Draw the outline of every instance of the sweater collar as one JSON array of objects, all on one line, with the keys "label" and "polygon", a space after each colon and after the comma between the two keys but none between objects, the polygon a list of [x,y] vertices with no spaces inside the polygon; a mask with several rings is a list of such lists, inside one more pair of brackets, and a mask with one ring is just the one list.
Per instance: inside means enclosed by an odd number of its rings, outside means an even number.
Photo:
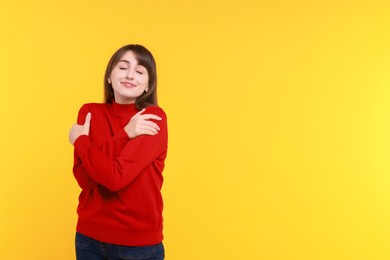
[{"label": "sweater collar", "polygon": [[130,113],[134,113],[138,112],[138,110],[135,104],[136,103],[124,104],[120,104],[113,101],[113,103],[111,103],[112,112],[118,115],[129,115]]}]

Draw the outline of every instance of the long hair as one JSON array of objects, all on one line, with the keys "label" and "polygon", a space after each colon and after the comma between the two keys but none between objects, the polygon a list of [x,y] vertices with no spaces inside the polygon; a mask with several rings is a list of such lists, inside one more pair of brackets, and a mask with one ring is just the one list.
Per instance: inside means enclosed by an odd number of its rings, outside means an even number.
[{"label": "long hair", "polygon": [[115,100],[114,93],[112,85],[108,83],[108,78],[110,77],[111,73],[114,68],[118,63],[122,57],[127,51],[131,51],[134,53],[139,64],[145,67],[148,72],[149,80],[148,91],[143,93],[142,95],[136,98],[135,103],[138,109],[140,110],[150,105],[157,105],[157,77],[156,64],[153,56],[150,51],[145,48],[144,46],[136,44],[130,44],[122,47],[115,52],[111,58],[107,66],[104,77],[104,97],[105,103],[113,103]]}]

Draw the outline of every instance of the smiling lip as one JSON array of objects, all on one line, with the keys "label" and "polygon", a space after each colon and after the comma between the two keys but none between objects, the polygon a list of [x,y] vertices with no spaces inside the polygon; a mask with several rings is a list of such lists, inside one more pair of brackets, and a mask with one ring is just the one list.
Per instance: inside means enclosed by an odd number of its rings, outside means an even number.
[{"label": "smiling lip", "polygon": [[127,88],[132,88],[136,87],[136,85],[132,83],[128,82],[121,82],[122,85]]}]

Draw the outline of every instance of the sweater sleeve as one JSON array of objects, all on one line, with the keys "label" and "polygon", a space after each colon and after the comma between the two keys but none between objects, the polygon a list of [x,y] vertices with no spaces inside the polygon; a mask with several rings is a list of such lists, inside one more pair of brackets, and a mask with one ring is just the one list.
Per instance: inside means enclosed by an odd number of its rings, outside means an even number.
[{"label": "sweater sleeve", "polygon": [[133,139],[129,139],[119,154],[114,157],[109,157],[103,153],[94,144],[90,142],[89,137],[84,135],[79,137],[74,144],[76,150],[80,157],[86,171],[92,179],[106,187],[112,191],[117,191],[127,186],[148,166],[160,155],[166,151],[167,147],[167,123],[166,116],[163,110],[157,107],[149,107],[145,113],[152,113],[161,117],[162,121],[154,121],[160,126],[160,130],[155,136],[145,135],[139,136]]},{"label": "sweater sleeve", "polygon": [[74,160],[73,173],[81,189],[85,190],[89,190],[95,187],[98,183],[91,178],[86,171],[76,150],[74,152]]},{"label": "sweater sleeve", "polygon": [[[73,172],[74,176],[78,183],[80,187],[84,190],[88,190],[94,188],[98,183],[91,178],[84,167],[81,159],[75,147],[74,152],[74,157]],[[87,108],[87,105],[83,105],[80,110],[78,114],[77,124],[84,124],[87,113],[91,110]]]}]

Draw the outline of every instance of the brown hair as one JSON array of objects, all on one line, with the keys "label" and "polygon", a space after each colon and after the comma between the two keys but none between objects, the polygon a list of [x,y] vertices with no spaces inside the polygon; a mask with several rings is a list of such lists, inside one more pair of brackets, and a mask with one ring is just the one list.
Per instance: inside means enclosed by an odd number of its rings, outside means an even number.
[{"label": "brown hair", "polygon": [[139,64],[145,67],[148,72],[149,80],[148,91],[144,93],[136,99],[135,103],[138,109],[144,108],[150,105],[157,105],[157,77],[156,64],[154,58],[149,50],[147,50],[144,46],[136,44],[130,44],[122,47],[114,53],[109,62],[106,69],[104,79],[104,95],[105,103],[111,103],[115,100],[114,93],[112,86],[108,83],[108,79],[111,73],[114,68],[118,63],[123,55],[128,51],[132,51],[135,55],[137,59]]}]

